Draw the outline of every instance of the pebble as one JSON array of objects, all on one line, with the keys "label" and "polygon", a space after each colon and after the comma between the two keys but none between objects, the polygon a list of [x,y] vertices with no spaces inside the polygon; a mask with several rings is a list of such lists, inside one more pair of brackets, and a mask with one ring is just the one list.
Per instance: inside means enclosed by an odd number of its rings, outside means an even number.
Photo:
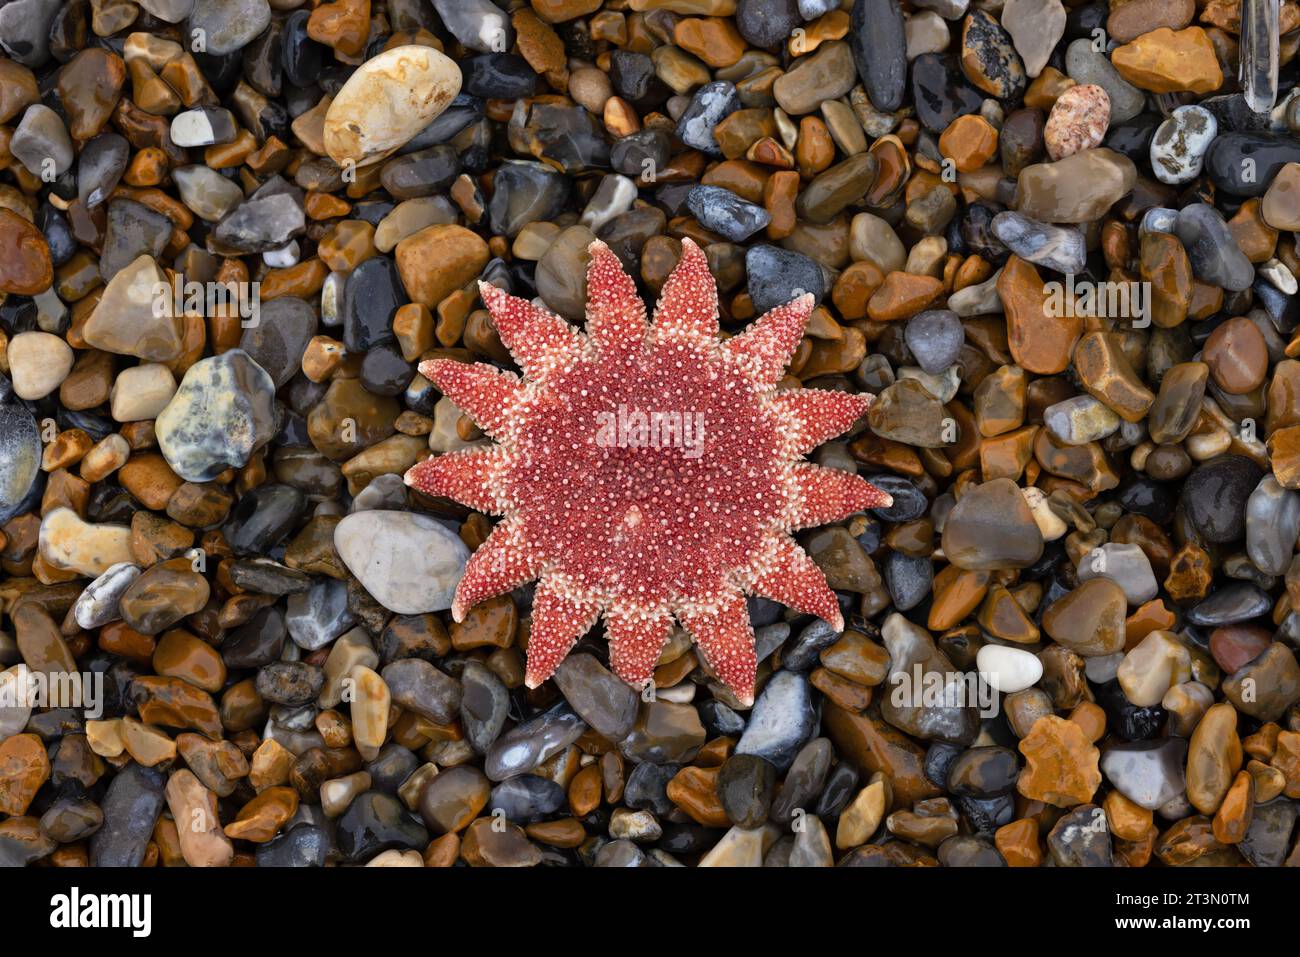
[{"label": "pebble", "polygon": [[1272,475],[1265,475],[1247,500],[1245,514],[1245,529],[1247,553],[1255,567],[1265,575],[1283,575],[1291,564],[1296,539],[1300,536],[1300,494],[1282,488]]},{"label": "pebble", "polygon": [[1108,578],[1121,586],[1130,606],[1138,606],[1156,597],[1158,588],[1151,564],[1142,548],[1135,544],[1121,544],[1110,542],[1092,550],[1082,557],[1078,566],[1078,577],[1081,582],[1098,577]]},{"label": "pebble", "polygon": [[223,56],[242,49],[266,29],[271,19],[271,10],[267,0],[195,0],[188,18],[188,26],[191,31],[202,31],[207,53],[216,56]]},{"label": "pebble", "polygon": [[1177,185],[1194,180],[1201,173],[1205,156],[1218,132],[1218,124],[1210,110],[1194,105],[1177,107],[1158,127],[1150,145],[1150,162],[1157,179],[1168,184]]},{"label": "pebble", "polygon": [[400,614],[416,614],[450,608],[453,589],[463,572],[469,551],[460,540],[432,517],[384,510],[371,510],[347,516],[335,527],[334,544],[342,560],[372,596],[386,608]]},{"label": "pebble", "polygon": [[1142,111],[1145,104],[1145,97],[1142,92],[1121,76],[1104,53],[1094,49],[1092,37],[1082,37],[1071,42],[1067,48],[1065,60],[1066,71],[1070,78],[1081,84],[1093,84],[1105,89],[1110,105],[1109,125],[1113,127],[1133,119]]},{"label": "pebble", "polygon": [[1253,268],[1240,249],[1219,212],[1215,208],[1204,203],[1192,203],[1179,210],[1175,225],[1175,231],[1186,250],[1196,276],[1207,282],[1221,286],[1228,291],[1240,291],[1249,287],[1253,279]]},{"label": "pebble", "polygon": [[63,339],[45,332],[33,331],[18,334],[9,341],[7,354],[13,390],[20,399],[31,400],[43,399],[58,388],[71,371],[74,359],[73,351]]},{"label": "pebble", "polygon": [[893,112],[903,105],[907,75],[907,43],[904,19],[899,6],[891,0],[858,0],[852,7],[849,26],[851,50],[857,73],[873,106],[880,111]]},{"label": "pebble", "polygon": [[1016,484],[1011,479],[999,478],[968,489],[947,517],[942,534],[942,547],[949,561],[961,568],[979,570],[1028,567],[1042,555],[1043,539],[1027,503]]},{"label": "pebble", "polygon": [[788,770],[799,749],[812,735],[815,728],[812,691],[806,676],[791,672],[779,672],[765,685],[755,702],[745,731],[736,745],[736,754],[749,754],[763,758],[780,771]]},{"label": "pebble", "polygon": [[962,27],[960,57],[961,68],[967,79],[976,87],[994,97],[1010,101],[1020,98],[1026,86],[1026,68],[1009,34],[989,13],[978,9],[966,15]]},{"label": "pebble", "polygon": [[1084,235],[1080,230],[1042,223],[1014,211],[1003,211],[994,216],[992,223],[993,234],[1015,255],[1028,262],[1065,274],[1081,273],[1085,268],[1087,251]]},{"label": "pebble", "polygon": [[270,441],[276,432],[275,382],[243,349],[232,349],[219,355],[200,360],[189,367],[175,394],[157,417],[155,424],[159,447],[168,464],[177,475],[189,482],[207,482],[229,467],[242,467],[256,451]]},{"label": "pebble", "polygon": [[49,176],[60,177],[72,167],[74,157],[71,139],[62,119],[51,109],[43,104],[37,103],[28,107],[13,132],[9,144],[9,151],[26,169],[32,176],[40,178]]},{"label": "pebble", "polygon": [[1246,532],[1246,512],[1249,499],[1262,478],[1258,465],[1243,456],[1229,455],[1216,458],[1197,467],[1183,484],[1180,503],[1191,524],[1206,541],[1220,543],[1240,540]]},{"label": "pebble", "polygon": [[676,128],[677,137],[687,146],[718,156],[723,155],[715,134],[716,127],[728,116],[741,108],[742,104],[735,86],[726,80],[702,84],[694,93],[690,103],[679,119]]},{"label": "pebble", "polygon": [[71,570],[88,577],[95,578],[105,573],[114,565],[129,563],[133,560],[130,528],[126,526],[87,523],[71,508],[59,507],[48,511],[41,521],[39,536],[39,549],[42,557],[56,568]]},{"label": "pebble", "polygon": [[825,280],[820,266],[816,261],[801,253],[763,244],[751,247],[745,254],[745,268],[748,291],[756,314],[761,315],[776,307],[784,305],[806,293],[812,294],[818,303],[825,293]]},{"label": "pebble", "polygon": [[130,562],[120,562],[109,566],[82,591],[73,607],[73,615],[79,626],[87,630],[97,628],[118,619],[118,602],[124,592],[141,573],[141,567]]},{"label": "pebble", "polygon": [[544,762],[573,743],[587,730],[587,726],[566,704],[560,704],[517,726],[498,738],[486,755],[484,772],[492,781],[501,781],[516,775],[532,772]]},{"label": "pebble", "polygon": [[741,242],[768,225],[772,216],[762,207],[744,200],[729,190],[720,187],[700,185],[693,188],[687,196],[687,206],[702,226],[719,234],[733,242]]},{"label": "pebble", "polygon": [[620,741],[631,731],[636,719],[638,707],[638,697],[635,690],[616,677],[590,654],[572,654],[561,663],[554,676],[557,685],[577,714],[598,733],[610,741]]},{"label": "pebble", "polygon": [[[117,270],[108,282],[81,333],[87,345],[109,352],[134,356],[146,361],[169,363],[179,358],[185,347],[181,317],[173,315],[170,296],[165,293],[172,288],[155,260],[150,255],[141,255],[124,267]],[[161,300],[162,308],[154,308]]]},{"label": "pebble", "polygon": [[1103,147],[1069,155],[1055,162],[1030,165],[1019,174],[1014,205],[1021,214],[1044,223],[1086,223],[1100,218],[1107,210],[1132,189],[1136,179],[1136,168],[1127,157]]},{"label": "pebble", "polygon": [[1018,746],[1027,761],[1016,782],[1017,791],[1024,797],[1058,807],[1071,807],[1088,804],[1103,779],[1099,767],[1100,753],[1087,738],[1079,724],[1049,713],[1039,718]]},{"label": "pebble", "polygon": [[1037,656],[1025,650],[1005,646],[988,644],[980,649],[976,658],[976,665],[982,679],[994,690],[1006,694],[1022,691],[1037,684],[1043,673],[1043,667]]},{"label": "pebble", "polygon": [[1001,15],[1001,25],[1010,35],[1017,51],[1022,59],[1027,76],[1033,78],[1039,75],[1066,30],[1066,11],[1059,0],[1010,0],[1004,5]]},{"label": "pebble", "polygon": [[1095,84],[1076,84],[1063,91],[1053,105],[1043,130],[1044,141],[1049,156],[1055,160],[1100,146],[1105,136],[1110,119],[1110,101],[1105,89]]},{"label": "pebble", "polygon": [[904,332],[905,341],[917,362],[926,372],[936,375],[945,371],[956,361],[965,340],[964,331],[956,314],[948,310],[930,310],[919,313],[908,320]]}]

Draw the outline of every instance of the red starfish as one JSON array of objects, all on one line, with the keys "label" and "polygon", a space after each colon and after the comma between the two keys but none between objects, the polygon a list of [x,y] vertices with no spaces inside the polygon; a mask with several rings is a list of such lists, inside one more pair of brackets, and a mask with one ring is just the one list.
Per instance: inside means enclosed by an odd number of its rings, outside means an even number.
[{"label": "red starfish", "polygon": [[775,390],[789,357],[799,343],[815,300],[808,294],[765,314],[738,336],[720,340],[716,286],[702,250],[685,238],[680,262],[664,286],[653,324],[647,324],[645,306],[616,256],[600,241],[590,245],[586,334],[543,309],[482,282],[479,292],[524,378],[486,365],[432,359],[419,370],[499,444],[434,456],[408,470],[405,482],[426,495],[446,497],[503,519],[471,558],[451,608],[457,622],[472,605],[537,578],[527,656],[526,684],[535,688],[551,675],[574,643],[604,614],[613,671],[633,686],[649,682],[675,619],[692,635],[709,668],[746,704],[752,703],[757,659],[744,595],[762,595],[844,627],[838,603],[822,572],[789,534],[893,501],[855,474],[802,462],[802,455],[849,428],[867,409],[871,395],[819,390]]}]

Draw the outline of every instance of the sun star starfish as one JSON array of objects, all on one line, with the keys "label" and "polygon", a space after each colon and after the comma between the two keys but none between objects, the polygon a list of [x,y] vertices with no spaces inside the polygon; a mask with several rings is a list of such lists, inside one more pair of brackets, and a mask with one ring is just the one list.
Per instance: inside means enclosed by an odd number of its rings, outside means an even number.
[{"label": "sun star starfish", "polygon": [[405,482],[426,495],[448,498],[503,519],[469,561],[451,607],[456,622],[476,603],[536,579],[525,683],[534,688],[551,676],[572,646],[603,614],[612,670],[631,685],[642,686],[651,678],[675,618],[694,639],[708,666],[747,705],[752,701],[757,661],[745,595],[762,595],[843,628],[841,609],[822,572],[790,534],[892,502],[890,496],[852,473],[808,464],[801,456],[850,427],[866,411],[872,396],[835,391],[775,388],[814,308],[811,294],[769,311],[732,339],[719,337],[716,285],[702,250],[684,238],[680,262],[663,287],[653,324],[647,323],[645,306],[617,257],[600,241],[590,245],[586,334],[559,317],[484,282],[478,287],[502,341],[522,369],[523,378],[483,363],[430,360],[419,370],[498,443],[431,457],[407,471]]}]

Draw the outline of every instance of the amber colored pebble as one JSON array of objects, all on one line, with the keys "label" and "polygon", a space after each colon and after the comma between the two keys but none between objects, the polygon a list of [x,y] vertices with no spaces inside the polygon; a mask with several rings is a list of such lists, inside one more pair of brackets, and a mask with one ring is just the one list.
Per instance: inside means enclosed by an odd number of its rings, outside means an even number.
[{"label": "amber colored pebble", "polygon": [[953,120],[939,138],[939,148],[942,155],[953,160],[956,169],[961,172],[972,172],[985,166],[998,151],[998,132],[987,120],[975,114],[967,114]]},{"label": "amber colored pebble", "polygon": [[224,832],[227,837],[258,843],[270,841],[297,810],[299,803],[299,793],[292,787],[281,786],[265,789],[241,808],[234,821],[224,827]]},{"label": "amber colored pebble", "polygon": [[1174,613],[1165,606],[1162,599],[1157,598],[1144,603],[1136,609],[1125,619],[1125,651],[1130,650],[1152,632],[1159,630],[1164,631],[1173,630],[1176,621]]},{"label": "amber colored pebble", "polygon": [[1038,839],[1039,830],[1038,823],[1032,819],[1022,818],[998,828],[994,835],[994,842],[997,849],[1010,867],[1039,867],[1042,860],[1042,851]]},{"label": "amber colored pebble", "polygon": [[1147,835],[1153,824],[1153,812],[1136,804],[1118,791],[1110,791],[1102,803],[1110,830],[1119,840],[1139,842]]},{"label": "amber colored pebble", "polygon": [[1106,716],[1104,710],[1093,702],[1083,702],[1076,706],[1069,716],[1069,720],[1083,727],[1086,737],[1094,743],[1100,740],[1104,736],[1106,728]]},{"label": "amber colored pebble", "polygon": [[1049,295],[1041,276],[1033,265],[1013,255],[1007,261],[997,281],[997,291],[1006,313],[1009,349],[1016,363],[1028,371],[1044,375],[1052,375],[1062,372],[1067,368],[1083,327],[1082,318],[1065,314],[1067,310],[1049,311]]},{"label": "amber colored pebble", "polygon": [[1224,844],[1236,844],[1245,839],[1253,818],[1255,791],[1255,780],[1247,770],[1238,772],[1213,818],[1212,829],[1215,839]]},{"label": "amber colored pebble", "polygon": [[928,307],[942,292],[942,282],[937,278],[898,271],[893,271],[886,275],[883,283],[868,301],[868,315],[875,321],[892,321],[910,318]]},{"label": "amber colored pebble", "polygon": [[1229,394],[1239,395],[1251,392],[1263,383],[1268,370],[1268,347],[1263,335],[1253,321],[1243,315],[1228,319],[1216,327],[1203,346],[1203,361],[1209,366],[1211,375],[1217,385]]},{"label": "amber colored pebble", "polygon": [[987,594],[991,573],[986,571],[961,569],[954,565],[949,565],[935,576],[933,584],[934,600],[927,619],[927,627],[932,631],[945,631],[967,618],[980,604]]},{"label": "amber colored pebble", "polygon": [[592,764],[581,769],[569,783],[567,795],[569,806],[575,816],[581,818],[591,813],[600,805],[602,788],[601,771],[596,765]]},{"label": "amber colored pebble", "polygon": [[681,769],[667,784],[667,797],[696,822],[707,827],[727,827],[730,823],[717,794],[718,769],[688,766]]}]

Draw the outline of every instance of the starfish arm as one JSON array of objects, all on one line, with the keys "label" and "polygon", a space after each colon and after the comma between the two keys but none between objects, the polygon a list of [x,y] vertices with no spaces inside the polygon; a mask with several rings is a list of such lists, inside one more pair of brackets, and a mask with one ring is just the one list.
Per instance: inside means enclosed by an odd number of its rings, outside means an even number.
[{"label": "starfish arm", "polygon": [[430,497],[445,497],[481,512],[492,514],[503,514],[508,506],[502,491],[502,477],[511,464],[511,457],[508,451],[500,445],[459,450],[427,458],[408,469],[404,477],[405,484]]},{"label": "starfish arm", "polygon": [[529,379],[542,380],[553,370],[565,366],[582,351],[582,334],[565,320],[523,299],[512,296],[497,287],[485,282],[479,282],[480,295],[492,318],[500,339]]},{"label": "starfish arm", "polygon": [[842,519],[854,513],[871,508],[883,508],[892,504],[892,497],[855,474],[831,468],[825,468],[801,461],[790,467],[793,495],[787,528],[792,530],[817,526]]},{"label": "starfish arm", "polygon": [[831,624],[837,631],[843,629],[843,616],[834,592],[828,586],[823,572],[799,545],[791,537],[783,535],[758,565],[751,590],[758,595],[784,604],[802,613],[815,615]]},{"label": "starfish arm", "polygon": [[644,342],[648,329],[645,305],[637,292],[635,284],[618,258],[604,242],[596,241],[588,246],[591,257],[588,267],[587,282],[588,293],[586,330],[589,337],[601,352],[624,352],[639,346]]},{"label": "starfish arm", "polygon": [[670,636],[672,618],[668,613],[646,609],[605,610],[605,625],[609,646],[610,664],[616,675],[631,686],[642,686],[651,679],[661,653]]},{"label": "starfish arm", "polygon": [[770,389],[780,380],[793,353],[799,344],[815,302],[812,294],[805,294],[787,304],[771,309],[746,328],[744,332],[727,340],[722,347],[725,352],[740,362],[755,386],[761,389]]},{"label": "starfish arm", "polygon": [[682,257],[663,286],[653,321],[654,336],[660,341],[677,341],[695,344],[715,344],[719,333],[717,288],[704,253],[691,239],[682,239]]},{"label": "starfish arm", "polygon": [[553,577],[544,577],[535,590],[527,650],[527,658],[525,682],[529,688],[536,688],[549,678],[567,655],[574,643],[594,625],[599,613],[599,606],[593,600],[570,597]]},{"label": "starfish arm", "polygon": [[508,519],[499,524],[471,556],[455,592],[452,608],[453,619],[458,622],[463,620],[468,609],[484,600],[509,591],[537,577],[540,571],[539,564],[527,548],[518,524]]},{"label": "starfish arm", "polygon": [[745,707],[753,703],[757,664],[754,635],[743,595],[738,590],[724,597],[716,609],[703,612],[678,609],[677,616],[682,625],[691,635],[709,667],[732,691]]},{"label": "starfish arm", "polygon": [[857,394],[839,391],[804,389],[794,389],[777,393],[771,400],[782,422],[790,429],[794,455],[803,455],[825,442],[846,431],[867,411],[873,397],[867,393]]},{"label": "starfish arm", "polygon": [[517,376],[484,363],[469,364],[446,359],[421,362],[418,371],[448,397],[485,432],[494,438],[501,438],[510,425],[510,414],[524,394],[525,389]]}]

